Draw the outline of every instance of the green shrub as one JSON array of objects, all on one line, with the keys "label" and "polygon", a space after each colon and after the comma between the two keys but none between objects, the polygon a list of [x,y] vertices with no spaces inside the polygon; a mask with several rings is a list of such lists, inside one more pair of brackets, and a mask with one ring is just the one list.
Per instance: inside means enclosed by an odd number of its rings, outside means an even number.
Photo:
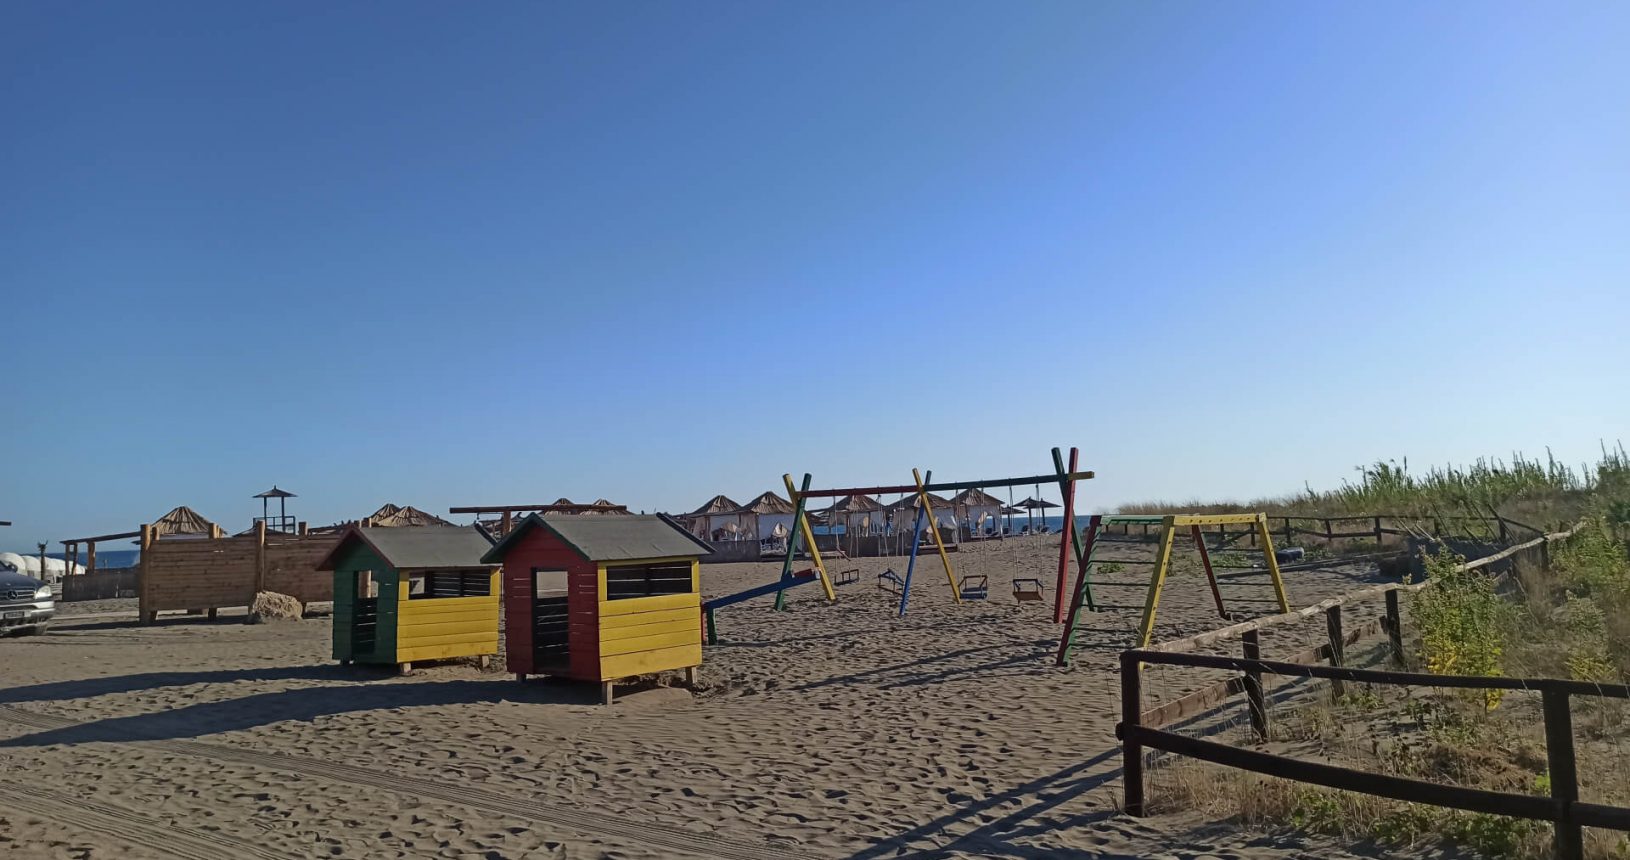
[{"label": "green shrub", "polygon": [[[1506,637],[1515,619],[1515,608],[1498,595],[1490,578],[1476,571],[1463,570],[1463,558],[1444,550],[1426,559],[1427,576],[1433,584],[1419,592],[1412,605],[1411,613],[1421,634],[1420,653],[1428,671],[1437,674],[1456,674],[1494,677],[1502,674],[1501,661]],[[1487,708],[1497,707],[1501,698],[1500,690],[1479,691]]]}]

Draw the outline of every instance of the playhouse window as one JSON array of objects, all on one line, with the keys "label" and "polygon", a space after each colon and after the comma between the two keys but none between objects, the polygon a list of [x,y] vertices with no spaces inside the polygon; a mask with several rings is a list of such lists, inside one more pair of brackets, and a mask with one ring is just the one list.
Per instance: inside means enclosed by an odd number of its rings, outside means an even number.
[{"label": "playhouse window", "polygon": [[428,571],[409,575],[409,600],[481,596],[490,596],[490,574],[485,571]]},{"label": "playhouse window", "polygon": [[606,591],[608,600],[635,598],[657,595],[689,593],[693,591],[691,562],[669,562],[641,565],[625,565],[606,568]]},{"label": "playhouse window", "polygon": [[536,599],[560,597],[568,593],[568,571],[564,569],[533,568],[533,581],[534,595]]}]

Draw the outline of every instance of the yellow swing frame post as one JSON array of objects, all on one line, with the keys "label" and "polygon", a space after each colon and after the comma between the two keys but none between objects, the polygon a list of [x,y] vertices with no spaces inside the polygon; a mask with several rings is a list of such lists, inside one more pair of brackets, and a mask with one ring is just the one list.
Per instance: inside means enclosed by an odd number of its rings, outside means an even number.
[{"label": "yellow swing frame post", "polygon": [[[801,496],[793,481],[791,474],[784,474],[783,478],[790,499],[796,507],[795,526],[801,530],[804,542],[809,551],[811,559],[816,570],[826,599],[830,602],[837,600],[832,582],[816,544],[805,506],[806,501]],[[805,475],[805,486],[807,489],[809,477]],[[776,606],[780,609],[780,595]]]},{"label": "yellow swing frame post", "polygon": [[1173,545],[1177,528],[1182,527],[1217,525],[1253,525],[1264,552],[1266,569],[1270,576],[1280,610],[1284,614],[1292,611],[1273,545],[1266,515],[1262,513],[1248,514],[1202,515],[1168,515],[1163,518],[1154,567],[1139,630],[1138,648],[1147,648],[1150,644],[1160,597],[1170,566]]},{"label": "yellow swing frame post", "polygon": [[961,604],[960,588],[945,546],[937,525],[937,521],[920,471],[914,467],[912,473],[917,489],[918,498],[935,545],[941,560],[950,585],[953,598],[956,604]]}]

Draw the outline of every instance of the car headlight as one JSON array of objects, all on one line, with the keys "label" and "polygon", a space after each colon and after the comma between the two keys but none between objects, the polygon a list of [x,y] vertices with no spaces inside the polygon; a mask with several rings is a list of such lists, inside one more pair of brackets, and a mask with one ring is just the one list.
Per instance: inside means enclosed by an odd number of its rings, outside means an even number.
[{"label": "car headlight", "polygon": [[34,595],[36,599],[49,599],[54,597],[53,588],[49,585],[43,585],[38,589]]}]

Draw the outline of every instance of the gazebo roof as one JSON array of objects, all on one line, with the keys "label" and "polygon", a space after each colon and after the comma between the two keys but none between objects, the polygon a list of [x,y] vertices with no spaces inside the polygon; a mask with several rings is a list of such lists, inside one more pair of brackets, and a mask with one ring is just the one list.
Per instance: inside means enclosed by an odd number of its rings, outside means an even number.
[{"label": "gazebo roof", "polygon": [[1014,507],[1030,510],[1053,508],[1061,507],[1061,505],[1044,500],[1032,497],[1029,497],[1016,503]]},{"label": "gazebo roof", "polygon": [[687,514],[692,517],[701,516],[728,514],[734,514],[742,512],[742,506],[722,494],[713,497],[697,509]]},{"label": "gazebo roof", "polygon": [[765,492],[748,503],[745,507],[747,511],[757,514],[765,515],[772,514],[795,514],[795,507],[792,503],[772,492]]},{"label": "gazebo roof", "polygon": [[870,496],[859,494],[841,498],[827,510],[840,513],[868,512],[883,510],[883,506]]},{"label": "gazebo roof", "polygon": [[155,537],[169,535],[212,534],[215,524],[200,515],[187,506],[178,506],[154,521],[151,526]]},{"label": "gazebo roof", "polygon": [[958,494],[951,499],[952,504],[976,507],[989,506],[1000,506],[1004,503],[982,490],[976,488],[966,490]]},{"label": "gazebo roof", "polygon": [[362,521],[372,527],[409,527],[432,526],[451,526],[455,524],[411,506],[403,507],[388,503]]},{"label": "gazebo roof", "polygon": [[297,497],[294,493],[280,489],[275,485],[269,490],[252,496],[252,498],[288,498]]},{"label": "gazebo roof", "polygon": [[[915,494],[905,496],[899,500],[886,506],[886,509],[903,510],[915,510],[919,505],[919,497]],[[933,493],[927,493],[931,506],[937,510],[950,510],[953,506],[953,502]]]}]

